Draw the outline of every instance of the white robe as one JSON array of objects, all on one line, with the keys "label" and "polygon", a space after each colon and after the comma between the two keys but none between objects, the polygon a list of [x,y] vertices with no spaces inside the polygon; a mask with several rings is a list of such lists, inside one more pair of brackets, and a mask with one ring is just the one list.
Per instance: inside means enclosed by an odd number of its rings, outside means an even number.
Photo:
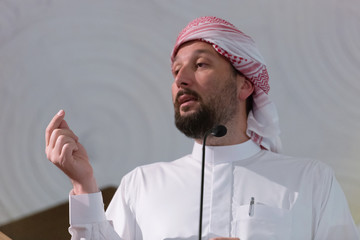
[{"label": "white robe", "polygon": [[[324,164],[315,160],[294,158],[262,150],[250,140],[242,144],[216,147],[206,147],[206,158],[203,221],[203,239],[219,236],[224,237],[238,237],[242,240],[307,240],[314,239],[319,240],[360,239],[351,215],[344,195],[330,168]],[[130,240],[197,239],[199,216],[202,145],[195,143],[192,154],[172,162],[157,163],[139,167],[125,176],[105,214],[100,193],[86,195],[70,196],[70,231],[75,239],[119,239]],[[250,199],[254,197],[254,205],[250,208]]]}]

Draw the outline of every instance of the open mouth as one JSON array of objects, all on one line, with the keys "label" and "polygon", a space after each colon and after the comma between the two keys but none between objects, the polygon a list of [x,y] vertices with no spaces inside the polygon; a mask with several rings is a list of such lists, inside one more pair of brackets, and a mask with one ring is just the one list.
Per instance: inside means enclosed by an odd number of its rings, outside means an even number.
[{"label": "open mouth", "polygon": [[198,100],[198,98],[192,95],[187,94],[183,94],[185,95],[181,95],[180,98],[179,96],[177,100],[179,104],[179,106],[180,106],[184,104],[186,104],[190,102],[193,102]]},{"label": "open mouth", "polygon": [[198,102],[202,101],[201,100],[200,96],[195,91],[187,89],[183,89],[179,91],[176,96],[174,106],[177,111],[185,111],[185,112],[189,110]]}]

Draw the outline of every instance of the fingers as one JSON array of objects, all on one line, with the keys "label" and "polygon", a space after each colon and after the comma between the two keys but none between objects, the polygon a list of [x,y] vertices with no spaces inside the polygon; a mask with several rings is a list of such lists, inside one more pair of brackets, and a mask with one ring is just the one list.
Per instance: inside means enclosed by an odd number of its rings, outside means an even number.
[{"label": "fingers", "polygon": [[64,144],[72,142],[76,145],[77,140],[78,142],[78,138],[69,127],[67,123],[64,119],[65,113],[63,110],[60,110],[53,118],[50,122],[46,130],[45,139],[46,137],[46,147],[45,151],[49,159],[49,160],[53,161],[55,159],[50,159],[50,157],[56,157],[57,160],[60,156],[62,147],[65,145]]},{"label": "fingers", "polygon": [[[78,149],[76,141],[75,142],[74,138],[65,135],[61,135],[56,138],[52,138],[54,142],[53,144],[51,140],[51,142],[47,148],[46,146],[46,154],[48,159],[55,164],[62,161],[62,159],[60,158],[64,157],[63,149],[65,145],[71,145],[73,150],[73,151],[77,151]],[[56,129],[53,133],[53,136],[56,131]]]},{"label": "fingers", "polygon": [[70,128],[65,120],[61,121],[59,128],[63,129],[67,129],[70,130]]},{"label": "fingers", "polygon": [[[67,123],[64,119],[65,115],[65,111],[61,110],[52,118],[45,132],[46,146],[45,151],[48,159],[69,177],[74,185],[74,189],[77,188],[79,193],[84,192],[93,192],[98,191],[96,183],[94,180],[92,168],[88,160],[88,157],[86,151],[82,145],[78,142],[78,138],[69,127]],[[91,184],[88,184],[89,180]]]},{"label": "fingers", "polygon": [[63,159],[71,159],[73,156],[73,152],[78,150],[77,144],[75,142],[72,142],[64,144],[61,152],[60,158]]},{"label": "fingers", "polygon": [[66,121],[67,120],[63,120],[60,124],[59,128],[62,129],[64,129],[68,131],[71,135],[71,137],[73,137],[75,141],[79,141],[77,140],[79,139],[69,127]]},{"label": "fingers", "polygon": [[59,161],[61,161],[66,157],[70,159],[72,157],[73,151],[77,151],[78,149],[77,145],[75,141],[72,137],[64,136],[66,135],[60,135],[56,140],[55,146],[52,151],[52,155],[53,154],[60,157],[54,159],[59,159]]},{"label": "fingers", "polygon": [[59,137],[67,137],[71,138],[76,142],[78,141],[78,137],[70,130],[64,129],[56,129],[54,130],[53,130],[51,135],[50,138],[49,143],[47,147],[49,149],[51,149],[55,147],[56,142],[57,142]]},{"label": "fingers", "polygon": [[60,125],[65,116],[65,114],[64,110],[60,110],[53,118],[50,122],[46,129],[45,135],[46,145],[47,146],[48,146],[50,141],[50,137],[52,133],[55,129],[59,128]]}]

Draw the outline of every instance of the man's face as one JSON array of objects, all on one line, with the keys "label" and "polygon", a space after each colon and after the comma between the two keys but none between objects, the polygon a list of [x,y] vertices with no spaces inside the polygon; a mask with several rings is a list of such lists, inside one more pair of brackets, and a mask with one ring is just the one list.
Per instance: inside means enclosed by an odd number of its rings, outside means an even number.
[{"label": "man's face", "polygon": [[237,78],[230,64],[224,57],[217,53],[210,44],[199,41],[194,41],[183,44],[178,51],[172,66],[172,70],[175,80],[172,86],[172,92],[175,115],[175,123],[178,129],[183,132],[186,136],[197,139],[202,138],[206,131],[218,124],[225,124],[235,115],[238,108],[237,91]]}]

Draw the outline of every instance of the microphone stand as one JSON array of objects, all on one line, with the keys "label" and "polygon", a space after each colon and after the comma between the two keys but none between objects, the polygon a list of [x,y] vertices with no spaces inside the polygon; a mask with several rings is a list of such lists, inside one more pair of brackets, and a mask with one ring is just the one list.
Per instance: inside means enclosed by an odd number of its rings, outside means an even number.
[{"label": "microphone stand", "polygon": [[205,154],[206,140],[208,136],[210,133],[214,136],[217,137],[221,137],[225,135],[226,135],[227,131],[226,127],[222,125],[219,125],[209,130],[204,134],[202,152],[202,162],[201,181],[201,189],[200,204],[200,208],[199,227],[199,240],[201,240],[202,234],[202,226],[203,208],[203,202],[204,188],[204,184],[205,164]]}]

